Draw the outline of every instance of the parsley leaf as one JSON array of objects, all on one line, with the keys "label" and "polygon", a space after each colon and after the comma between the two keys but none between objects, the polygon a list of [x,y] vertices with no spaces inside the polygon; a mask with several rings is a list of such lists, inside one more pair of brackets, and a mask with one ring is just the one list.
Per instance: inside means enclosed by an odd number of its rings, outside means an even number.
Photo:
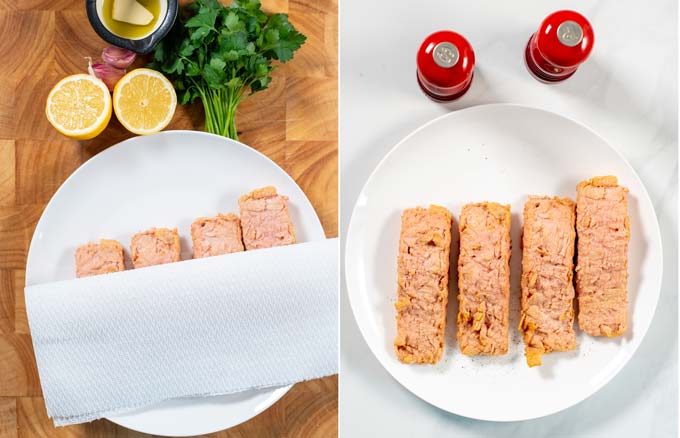
[{"label": "parsley leaf", "polygon": [[237,107],[241,100],[249,95],[267,88],[272,80],[271,74],[275,67],[274,61],[286,62],[293,58],[295,52],[304,44],[306,37],[295,29],[285,13],[268,15],[261,10],[260,0],[233,0],[229,6],[224,6],[217,0],[197,0],[187,6],[184,14],[180,15],[168,35],[154,48],[153,57],[150,67],[162,72],[172,80],[182,104],[188,104],[198,99],[202,101],[205,112],[207,131],[237,139],[234,117]]}]

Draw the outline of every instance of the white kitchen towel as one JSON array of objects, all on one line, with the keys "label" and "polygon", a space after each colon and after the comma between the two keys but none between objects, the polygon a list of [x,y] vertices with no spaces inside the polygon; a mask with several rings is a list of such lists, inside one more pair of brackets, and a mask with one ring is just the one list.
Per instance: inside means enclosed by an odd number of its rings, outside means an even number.
[{"label": "white kitchen towel", "polygon": [[29,321],[40,378],[48,414],[57,426],[90,421],[172,398],[226,394],[258,388],[279,386],[338,373],[338,271],[337,238],[275,248],[258,250],[169,264],[122,272],[26,287],[25,296]]}]

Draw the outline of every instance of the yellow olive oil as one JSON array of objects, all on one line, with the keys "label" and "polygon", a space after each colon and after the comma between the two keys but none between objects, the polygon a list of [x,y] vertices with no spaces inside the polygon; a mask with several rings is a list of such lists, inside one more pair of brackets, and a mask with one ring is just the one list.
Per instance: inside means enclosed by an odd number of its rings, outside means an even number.
[{"label": "yellow olive oil", "polygon": [[120,21],[113,19],[113,5],[115,0],[103,0],[102,19],[107,28],[113,33],[123,38],[132,39],[139,39],[148,35],[155,27],[160,17],[161,6],[161,2],[166,0],[137,0],[137,2],[146,8],[154,17],[148,25],[136,25]]}]

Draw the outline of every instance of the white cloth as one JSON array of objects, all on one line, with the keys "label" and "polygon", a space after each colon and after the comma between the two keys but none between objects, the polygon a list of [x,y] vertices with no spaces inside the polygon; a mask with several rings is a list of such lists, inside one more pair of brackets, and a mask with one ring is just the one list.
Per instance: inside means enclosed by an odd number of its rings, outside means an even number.
[{"label": "white cloth", "polygon": [[260,388],[279,386],[338,373],[338,267],[337,238],[268,249],[263,249],[181,262],[116,273],[25,287],[27,309],[40,378],[48,414],[57,426],[90,421],[172,398],[225,394]]}]

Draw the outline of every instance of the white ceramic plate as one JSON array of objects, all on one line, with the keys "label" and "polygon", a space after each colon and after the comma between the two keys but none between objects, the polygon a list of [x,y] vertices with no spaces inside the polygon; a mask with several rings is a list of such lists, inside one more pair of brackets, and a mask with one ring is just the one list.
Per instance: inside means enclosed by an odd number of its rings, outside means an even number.
[{"label": "white ceramic plate", "polygon": [[[563,410],[585,399],[607,383],[630,359],[646,333],[655,312],[662,278],[662,249],[659,229],[653,206],[639,178],[624,158],[602,139],[582,125],[553,113],[516,105],[485,105],[454,112],[428,123],[401,141],[378,165],[358,197],[348,231],[345,261],[348,292],[355,318],[369,347],[386,370],[406,388],[424,400],[444,410],[470,418],[498,421],[510,421],[536,418]],[[596,175],[617,175],[620,183],[630,189],[629,204],[631,235],[629,254],[629,327],[625,335],[616,339],[592,338],[577,330],[577,351],[543,355],[543,365],[530,369],[526,365],[518,326],[521,265],[520,241],[523,205],[529,193],[575,197],[575,186],[580,181]],[[444,358],[435,366],[404,365],[397,360],[392,347],[396,332],[394,303],[396,294],[397,258],[401,213],[405,208],[433,203],[447,206],[457,219],[463,204],[486,200],[511,204],[513,250],[511,264],[510,346],[508,354],[500,357],[466,357],[461,354],[455,338],[457,277],[452,269]],[[453,247],[458,247],[458,233],[454,230]]]},{"label": "white ceramic plate", "polygon": [[[74,252],[77,245],[102,238],[113,238],[127,246],[133,233],[156,226],[178,227],[181,238],[183,259],[191,258],[190,225],[195,218],[238,210],[237,198],[257,187],[272,185],[290,198],[290,211],[299,242],[325,238],[321,224],[311,204],[292,178],[268,158],[253,149],[230,139],[196,131],[168,131],[150,136],[132,138],[108,149],[89,160],[70,176],[54,195],[41,217],[34,234],[29,251],[26,272],[26,285],[72,278],[75,274]],[[209,398],[174,400],[108,419],[128,428],[155,435],[182,436],[205,434],[231,427],[251,418],[268,408],[285,394],[291,387],[284,387]]]}]

